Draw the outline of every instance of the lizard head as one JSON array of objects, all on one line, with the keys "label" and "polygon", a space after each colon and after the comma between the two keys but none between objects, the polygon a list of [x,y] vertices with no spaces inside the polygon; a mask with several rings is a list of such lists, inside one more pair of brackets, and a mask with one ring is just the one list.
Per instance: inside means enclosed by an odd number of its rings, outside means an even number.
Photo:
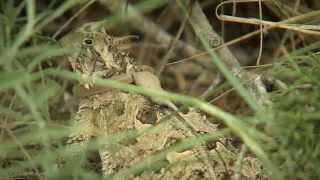
[{"label": "lizard head", "polygon": [[89,76],[105,78],[109,78],[115,75],[126,73],[132,66],[132,59],[126,52],[122,51],[118,48],[119,42],[119,38],[113,37],[108,35],[103,28],[97,28],[94,23],[87,23],[81,27],[71,32],[65,36],[60,40],[62,47],[68,48],[76,50],[75,52],[67,56],[67,58],[75,72],[79,72],[84,76],[90,77]]}]

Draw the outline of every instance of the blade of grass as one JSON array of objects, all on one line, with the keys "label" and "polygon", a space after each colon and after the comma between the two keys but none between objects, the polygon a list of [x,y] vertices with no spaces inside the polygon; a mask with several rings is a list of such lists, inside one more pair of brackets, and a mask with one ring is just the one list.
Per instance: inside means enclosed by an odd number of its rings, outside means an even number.
[{"label": "blade of grass", "polygon": [[18,34],[16,37],[14,42],[10,48],[1,56],[0,57],[0,65],[5,64],[10,65],[6,67],[9,68],[12,60],[17,53],[18,50],[21,45],[31,36],[33,32],[33,28],[35,24],[35,20],[34,22],[35,16],[35,5],[34,0],[28,0],[27,3],[27,23]]}]

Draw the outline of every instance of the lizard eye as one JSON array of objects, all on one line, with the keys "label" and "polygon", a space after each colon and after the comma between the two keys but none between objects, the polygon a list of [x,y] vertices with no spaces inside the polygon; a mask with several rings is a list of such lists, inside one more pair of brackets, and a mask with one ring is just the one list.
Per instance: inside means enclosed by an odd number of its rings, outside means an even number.
[{"label": "lizard eye", "polygon": [[83,40],[83,44],[87,46],[92,46],[93,44],[93,39],[87,38]]}]

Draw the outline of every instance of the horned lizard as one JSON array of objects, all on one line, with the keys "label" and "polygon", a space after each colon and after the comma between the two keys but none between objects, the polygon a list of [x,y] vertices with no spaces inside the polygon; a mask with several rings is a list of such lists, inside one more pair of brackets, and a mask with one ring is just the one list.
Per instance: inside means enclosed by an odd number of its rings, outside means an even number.
[{"label": "horned lizard", "polygon": [[[104,176],[112,176],[123,170],[131,167],[151,156],[166,152],[163,158],[157,162],[161,162],[157,167],[147,168],[142,171],[137,171],[125,177],[125,179],[220,179],[222,174],[231,174],[231,164],[236,160],[236,154],[219,145],[215,145],[215,150],[203,144],[178,151],[166,151],[170,146],[178,144],[183,140],[195,136],[178,120],[177,116],[172,115],[172,109],[166,108],[139,94],[128,93],[113,89],[101,88],[87,81],[75,87],[74,92],[80,101],[78,111],[75,116],[74,121],[77,131],[70,135],[67,144],[77,153],[84,151],[88,142],[92,138],[111,135],[132,130],[137,130],[141,134],[132,141],[125,140],[113,143],[107,143],[98,149],[102,166],[102,172]],[[120,49],[126,38],[113,37],[107,34],[103,28],[97,28],[95,23],[88,23],[66,35],[61,41],[62,47],[80,49],[67,57],[74,71],[80,73],[84,77],[96,77],[119,80],[125,82],[149,87],[149,83],[144,85],[143,76],[151,76],[154,81],[158,81],[152,73],[152,67],[140,65],[134,65],[133,60],[128,54]],[[181,115],[195,131],[198,134],[216,132],[216,126],[212,124],[202,115],[193,108],[189,112]],[[217,159],[211,161],[209,157],[217,157],[217,151],[222,151],[223,157],[228,157],[225,162]],[[240,173],[246,177],[252,178],[258,175],[253,174]],[[203,157],[200,151],[204,151],[208,157]],[[252,162],[248,167],[258,166]]]}]

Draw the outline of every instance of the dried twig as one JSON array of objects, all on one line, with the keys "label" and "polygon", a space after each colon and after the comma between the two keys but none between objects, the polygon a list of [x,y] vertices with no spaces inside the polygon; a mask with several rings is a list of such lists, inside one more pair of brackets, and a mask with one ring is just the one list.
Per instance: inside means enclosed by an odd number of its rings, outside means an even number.
[{"label": "dried twig", "polygon": [[260,43],[259,54],[257,58],[256,64],[259,65],[260,65],[261,58],[262,54],[263,46],[263,27],[262,18],[263,20],[262,15],[262,5],[261,0],[259,0],[259,13],[260,27],[259,25],[260,33]]},{"label": "dried twig", "polygon": [[[267,95],[266,90],[261,78],[258,74],[250,73],[241,68],[239,63],[235,56],[231,52],[228,47],[224,47],[217,50],[217,52],[223,60],[225,65],[231,70],[234,76],[238,77],[242,84],[246,85],[250,93],[256,100],[260,105],[270,105],[271,103]],[[220,37],[212,28],[208,20],[202,10],[198,2],[193,4],[193,11],[190,22],[193,23],[196,32],[197,31],[200,32],[205,38],[207,34],[213,34],[217,37]]]},{"label": "dried twig", "polygon": [[[294,17],[278,22],[277,24],[284,23],[293,23],[301,21],[309,21],[316,18],[320,15],[320,11],[314,11],[300,16]],[[244,35],[240,37],[233,40],[227,42],[215,48],[213,48],[213,50],[217,50],[225,47],[230,46],[245,40],[257,35],[260,34],[260,29]],[[182,63],[188,61],[193,60],[201,56],[205,56],[208,55],[208,52],[201,52],[199,53],[186,58],[181,59],[171,63],[168,63],[167,66]],[[270,26],[268,27],[264,27],[264,31],[268,31],[273,29],[277,27],[273,26]]]},{"label": "dried twig", "polygon": [[56,38],[69,24],[85,10],[92,4],[97,1],[95,0],[91,0],[89,1],[79,10],[70,18],[57,30],[53,36],[53,38]]},{"label": "dried twig", "polygon": [[[151,21],[147,18],[142,15],[130,5],[128,5],[127,8],[127,16],[135,19],[127,22],[132,26],[145,34],[145,35],[153,38],[160,43],[169,46],[173,40],[174,38]],[[178,49],[191,56],[200,52],[200,50],[184,41],[178,40],[176,44],[176,46]],[[113,12],[117,12],[122,6],[121,1],[117,0],[100,0],[100,3]],[[202,60],[207,59],[206,57],[198,57],[199,61],[196,62],[199,63],[205,66],[209,66],[202,61]]]},{"label": "dried twig", "polygon": [[156,74],[159,78],[161,74],[169,60],[172,55],[173,52],[178,42],[178,41],[182,34],[186,24],[187,20],[187,18],[185,18],[182,22],[182,23],[179,29],[177,34],[173,40],[171,44],[170,42],[170,47],[166,54],[162,59],[159,64],[157,69],[156,70]]},{"label": "dried twig", "polygon": [[[219,4],[216,9],[216,14],[217,18],[223,21],[228,21],[233,22],[250,24],[257,25],[262,25],[269,26],[273,28],[280,28],[307,34],[312,35],[319,36],[320,34],[317,30],[319,31],[320,27],[316,25],[308,25],[294,24],[290,24],[289,20],[281,22],[273,22],[259,19],[251,18],[244,18],[221,14],[218,13],[220,9],[223,5],[234,2],[229,0],[230,1],[225,1]],[[243,1],[238,1],[238,3],[251,2],[258,2],[263,1],[261,0],[245,0],[247,1],[241,0]],[[266,0],[262,0],[264,1],[266,1]]]}]

